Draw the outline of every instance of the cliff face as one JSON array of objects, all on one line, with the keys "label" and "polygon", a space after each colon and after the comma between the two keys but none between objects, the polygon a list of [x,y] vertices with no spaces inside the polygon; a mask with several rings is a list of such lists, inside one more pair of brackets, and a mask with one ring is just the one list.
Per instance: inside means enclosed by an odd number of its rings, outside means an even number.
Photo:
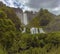
[{"label": "cliff face", "polygon": [[[0,3],[0,9],[5,10],[3,11],[7,14],[8,18],[13,19],[14,18],[18,18],[19,20],[20,22],[21,20],[21,24],[25,25],[29,24],[29,23],[34,17],[36,13],[34,13],[31,11],[27,11],[23,12],[23,10],[19,8],[8,7],[4,4],[1,2]],[[14,19],[13,21],[16,23],[15,21],[17,20]]]},{"label": "cliff face", "polygon": [[38,14],[36,12],[30,11],[25,11],[25,12],[27,15],[28,20],[29,22]]},{"label": "cliff face", "polygon": [[37,12],[33,13],[32,11],[27,11],[23,12],[23,10],[19,8],[13,8],[16,14],[21,21],[21,23],[25,25],[29,24],[30,21],[35,17],[36,13]]},{"label": "cliff face", "polygon": [[7,5],[3,4],[0,0],[0,8],[4,6],[5,6]]},{"label": "cliff face", "polygon": [[13,9],[15,12],[17,16],[21,21],[22,24],[23,22],[23,10],[19,8],[13,8]]}]

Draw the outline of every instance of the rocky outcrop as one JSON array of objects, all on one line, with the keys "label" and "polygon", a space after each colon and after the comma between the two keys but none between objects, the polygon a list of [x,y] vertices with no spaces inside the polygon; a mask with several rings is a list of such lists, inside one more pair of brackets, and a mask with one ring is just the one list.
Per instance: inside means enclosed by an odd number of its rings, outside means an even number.
[{"label": "rocky outcrop", "polygon": [[5,5],[6,7],[5,3],[4,5],[0,0],[0,7],[3,7]]}]

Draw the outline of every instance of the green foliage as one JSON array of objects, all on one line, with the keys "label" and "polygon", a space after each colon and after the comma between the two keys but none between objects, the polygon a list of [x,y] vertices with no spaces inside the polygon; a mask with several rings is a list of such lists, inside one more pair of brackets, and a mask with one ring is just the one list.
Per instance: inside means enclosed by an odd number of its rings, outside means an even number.
[{"label": "green foliage", "polygon": [[51,21],[48,25],[47,27],[46,25],[46,30],[45,28],[46,32],[56,32],[60,31],[60,17],[58,16],[56,17],[55,18],[55,19]]},{"label": "green foliage", "polygon": [[60,48],[59,50],[60,46],[60,32],[55,33],[54,31],[54,33],[42,34],[35,35],[27,34],[21,34],[20,39],[19,41],[15,41],[11,49],[12,49],[12,50],[11,54],[13,51],[13,53],[20,54],[54,54],[58,53],[59,54],[60,52]]},{"label": "green foliage", "polygon": [[18,31],[21,26],[21,23],[19,18],[17,16],[13,8],[8,7],[3,4],[1,5],[4,5],[0,7],[0,18],[7,18],[11,20],[12,20],[12,21],[15,25],[15,26],[17,29]]},{"label": "green foliage", "polygon": [[7,53],[3,48],[0,43],[0,54],[7,54]]},{"label": "green foliage", "polygon": [[1,9],[0,12],[0,18],[7,18],[7,16]]},{"label": "green foliage", "polygon": [[1,53],[3,52],[3,54],[4,54],[5,50],[7,53],[5,54],[9,53],[7,54],[11,53],[9,54],[53,54],[54,52],[54,54],[58,53],[59,54],[60,53],[59,49],[60,51],[60,32],[57,32],[45,34],[37,34],[33,35],[28,33],[23,34],[19,34],[19,32],[17,32],[15,26],[11,20],[9,19],[0,19],[0,44],[2,45],[3,49],[5,49],[4,53],[2,49],[0,50],[2,50]]},{"label": "green foliage", "polygon": [[[2,19],[4,18],[0,19],[0,44],[4,47],[2,48],[8,51],[8,49],[12,46],[14,39],[16,35],[16,29],[14,23],[9,19]],[[3,53],[4,53],[4,52],[3,51]]]},{"label": "green foliage", "polygon": [[41,8],[36,17],[34,18],[33,19],[30,23],[29,25],[32,27],[32,26],[35,27],[41,27],[46,26],[53,20],[54,16],[53,14],[48,11],[49,10],[43,9]]},{"label": "green foliage", "polygon": [[[50,53],[55,54],[57,53],[59,54],[60,52],[58,53],[59,49],[58,49],[60,46],[60,32],[54,33],[56,32],[52,33],[45,34],[33,35],[27,35],[23,34],[26,35],[24,37],[22,36],[23,39],[21,40],[24,40],[24,43],[26,43],[26,45],[23,49],[28,46],[28,48],[27,48],[23,51],[21,51],[21,54],[43,54],[41,53],[46,54],[52,54]],[[30,38],[30,39],[29,40],[29,38]],[[32,48],[31,49],[31,47],[32,47]],[[22,43],[23,43],[23,42],[22,42]]]},{"label": "green foliage", "polygon": [[0,19],[0,29],[1,33],[3,30],[3,32],[13,30],[14,32],[15,28],[14,26],[15,26],[11,20],[9,19]]}]

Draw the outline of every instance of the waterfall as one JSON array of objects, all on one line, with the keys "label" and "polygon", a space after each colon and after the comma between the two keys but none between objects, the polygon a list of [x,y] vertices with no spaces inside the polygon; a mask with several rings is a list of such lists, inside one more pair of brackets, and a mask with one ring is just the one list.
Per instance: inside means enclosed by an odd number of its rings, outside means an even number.
[{"label": "waterfall", "polygon": [[41,33],[45,33],[42,28],[39,28],[39,32]]},{"label": "waterfall", "polygon": [[28,24],[27,14],[25,13],[23,13],[23,24],[26,25]]},{"label": "waterfall", "polygon": [[26,28],[24,28],[22,32],[23,33],[27,32],[26,31]]},{"label": "waterfall", "polygon": [[30,28],[31,35],[32,34],[34,34],[45,33],[43,29],[41,28],[37,28],[34,27]]}]

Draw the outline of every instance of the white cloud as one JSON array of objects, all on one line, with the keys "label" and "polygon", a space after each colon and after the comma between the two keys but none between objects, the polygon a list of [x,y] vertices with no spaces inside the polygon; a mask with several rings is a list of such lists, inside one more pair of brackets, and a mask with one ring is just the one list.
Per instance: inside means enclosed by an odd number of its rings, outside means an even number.
[{"label": "white cloud", "polygon": [[[19,7],[25,10],[29,9],[31,8],[28,8],[25,4],[29,2],[29,0],[0,0],[1,1],[8,6],[12,7]],[[15,1],[16,4],[14,4]],[[20,6],[18,6],[18,5],[19,5]]]},{"label": "white cloud", "polygon": [[18,0],[18,2],[20,2],[24,4],[28,3],[30,1],[28,0]]},{"label": "white cloud", "polygon": [[28,11],[32,10],[37,11],[41,8],[43,8],[47,9],[51,12],[55,14],[60,14],[60,5],[59,7],[60,3],[60,0],[0,0],[0,1],[4,1],[2,2],[8,6],[13,7],[19,7],[23,9],[24,10],[30,10]]},{"label": "white cloud", "polygon": [[59,11],[60,9],[60,7],[55,7],[57,8],[52,9],[52,11]]}]

